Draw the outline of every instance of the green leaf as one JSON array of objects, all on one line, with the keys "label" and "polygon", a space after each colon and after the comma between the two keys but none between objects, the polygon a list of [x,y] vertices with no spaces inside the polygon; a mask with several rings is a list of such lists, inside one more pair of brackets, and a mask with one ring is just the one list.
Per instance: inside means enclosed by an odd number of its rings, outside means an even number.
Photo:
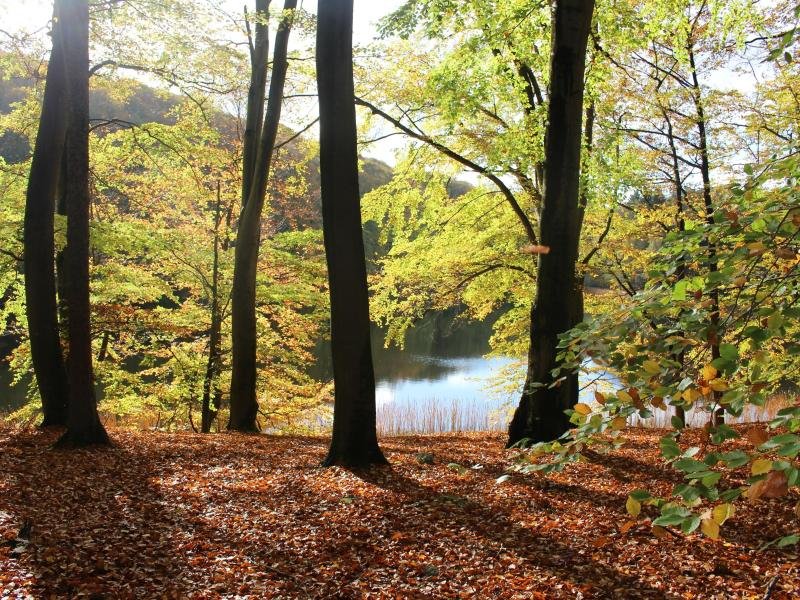
[{"label": "green leaf", "polygon": [[800,540],[800,534],[790,534],[792,535],[785,536],[781,538],[776,541],[776,547],[781,548],[792,545],[797,544]]},{"label": "green leaf", "polygon": [[680,456],[681,453],[680,448],[675,440],[670,436],[663,436],[659,442],[662,456],[668,460]]},{"label": "green leaf", "polygon": [[727,361],[735,362],[738,358],[738,347],[732,344],[720,344],[719,351],[720,349],[720,356]]},{"label": "green leaf", "polygon": [[655,525],[664,526],[677,525],[682,524],[686,516],[685,514],[674,513],[670,514],[663,515],[654,520],[652,524]]},{"label": "green leaf", "polygon": [[737,468],[749,463],[750,458],[748,454],[742,451],[730,451],[732,452],[727,452],[720,455],[721,460],[730,468]]},{"label": "green leaf", "polygon": [[700,461],[694,459],[688,458],[682,458],[674,463],[674,466],[678,469],[686,473],[693,473],[707,470],[707,465]]},{"label": "green leaf", "polygon": [[640,502],[644,502],[652,497],[650,493],[644,490],[634,490],[628,495]]},{"label": "green leaf", "polygon": [[696,530],[700,524],[701,520],[700,516],[696,515],[692,515],[683,520],[681,524],[681,529],[685,534],[689,534]]}]

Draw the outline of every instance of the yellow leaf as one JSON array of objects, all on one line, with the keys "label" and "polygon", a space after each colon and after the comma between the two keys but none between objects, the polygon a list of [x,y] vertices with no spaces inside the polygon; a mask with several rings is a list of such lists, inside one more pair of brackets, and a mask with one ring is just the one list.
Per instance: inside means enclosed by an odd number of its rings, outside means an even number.
[{"label": "yellow leaf", "polygon": [[717,377],[718,371],[714,366],[709,364],[703,367],[700,372],[703,379],[707,381],[711,381]]},{"label": "yellow leaf", "polygon": [[715,520],[711,519],[703,519],[701,522],[701,531],[708,537],[715,540],[719,538],[719,524]]},{"label": "yellow leaf", "polygon": [[760,475],[769,472],[772,468],[772,461],[765,459],[756,459],[751,465],[751,475]]},{"label": "yellow leaf", "polygon": [[717,506],[712,510],[711,515],[711,519],[719,525],[723,525],[726,520],[734,514],[734,508],[732,504],[728,503],[724,503]]},{"label": "yellow leaf", "polygon": [[659,364],[655,361],[651,360],[646,360],[643,364],[643,368],[648,374],[653,375],[660,373],[661,369]]},{"label": "yellow leaf", "polygon": [[592,410],[590,406],[584,403],[579,403],[574,406],[574,410],[580,414],[582,415],[586,415],[591,414]]},{"label": "yellow leaf", "polygon": [[682,395],[683,399],[689,403],[693,403],[697,400],[703,396],[694,388],[690,388],[685,389]]},{"label": "yellow leaf", "polygon": [[628,403],[633,403],[633,399],[631,395],[627,392],[624,390],[618,390],[616,396],[622,401]]},{"label": "yellow leaf", "polygon": [[622,429],[626,426],[627,422],[625,418],[620,416],[617,416],[612,420],[610,425],[612,430],[616,431]]},{"label": "yellow leaf", "polygon": [[717,392],[722,392],[726,391],[730,388],[727,383],[724,379],[718,378],[709,381],[709,387],[713,390]]},{"label": "yellow leaf", "polygon": [[626,510],[631,516],[636,517],[640,514],[641,510],[641,503],[633,497],[629,496],[626,502]]}]

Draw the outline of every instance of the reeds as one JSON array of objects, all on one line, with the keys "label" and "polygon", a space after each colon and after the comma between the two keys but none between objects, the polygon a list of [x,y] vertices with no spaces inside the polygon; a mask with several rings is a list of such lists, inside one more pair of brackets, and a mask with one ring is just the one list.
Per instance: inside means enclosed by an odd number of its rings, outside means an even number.
[{"label": "reeds", "polygon": [[409,434],[453,433],[471,431],[497,431],[506,429],[506,419],[503,411],[497,408],[496,404],[480,400],[468,401],[440,401],[435,399],[412,402],[387,402],[377,406],[377,428],[379,436],[387,436]]}]

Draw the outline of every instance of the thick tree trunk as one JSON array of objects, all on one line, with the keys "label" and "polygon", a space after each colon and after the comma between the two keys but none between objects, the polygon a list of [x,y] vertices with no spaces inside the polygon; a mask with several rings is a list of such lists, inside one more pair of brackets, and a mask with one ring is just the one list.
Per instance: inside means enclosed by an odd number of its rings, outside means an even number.
[{"label": "thick tree trunk", "polygon": [[595,0],[557,0],[554,8],[548,121],[545,144],[545,181],[541,222],[541,244],[549,248],[549,252],[539,256],[536,298],[531,311],[531,334],[527,376],[520,403],[509,426],[509,446],[527,438],[532,442],[555,440],[570,428],[570,423],[563,411],[573,406],[578,400],[578,374],[570,374],[555,385],[551,372],[561,364],[557,357],[559,336],[578,324],[583,318],[582,284],[576,278],[580,224],[579,200],[584,79],[586,49]]},{"label": "thick tree trunk", "polygon": [[23,239],[26,307],[32,361],[42,402],[43,416],[42,427],[65,425],[67,416],[68,386],[60,339],[54,263],[54,213],[61,169],[67,120],[64,98],[66,87],[63,45],[59,20],[59,1],[55,5],[52,37],[53,46],[48,66],[42,109],[27,189]]},{"label": "thick tree trunk", "polygon": [[358,165],[352,55],[353,0],[326,0],[319,3],[316,58],[320,114],[320,161],[323,228],[330,290],[332,351],[335,393],[333,433],[330,447],[323,466],[337,465],[354,468],[387,463],[376,441],[375,387],[370,336],[369,307],[358,181]]},{"label": "thick tree trunk", "polygon": [[[213,259],[211,289],[211,305],[210,314],[211,320],[209,336],[209,352],[203,388],[201,433],[210,433],[211,425],[219,410],[218,397],[219,399],[217,379],[219,375],[220,364],[221,328],[221,317],[218,294],[219,288],[219,257],[220,237],[219,232],[221,221],[221,191],[219,181],[217,187],[217,200],[215,214],[215,223],[213,247]],[[214,391],[214,404],[212,404],[212,387]]]},{"label": "thick tree trunk", "polygon": [[256,155],[248,199],[241,213],[235,250],[232,301],[232,375],[230,399],[230,417],[227,429],[246,432],[257,432],[258,405],[256,395],[256,348],[257,342],[255,302],[258,257],[260,242],[261,218],[281,112],[284,86],[288,65],[288,41],[297,0],[285,0],[284,15],[279,27],[275,43],[272,72],[267,103],[267,111]]},{"label": "thick tree trunk", "polygon": [[92,368],[89,285],[89,154],[88,142],[89,122],[89,66],[88,39],[89,17],[87,0],[64,0],[61,21],[64,44],[67,86],[68,116],[65,151],[66,159],[67,244],[64,261],[67,277],[66,298],[69,315],[68,331],[69,345],[68,375],[69,381],[69,400],[67,430],[57,444],[64,446],[79,446],[108,443],[108,438],[97,411]]},{"label": "thick tree trunk", "polygon": [[242,211],[248,202],[254,176],[259,137],[263,124],[263,118],[269,55],[269,44],[268,11],[271,0],[256,0],[256,13],[255,34],[252,38],[248,25],[251,70],[243,140],[242,169]]}]

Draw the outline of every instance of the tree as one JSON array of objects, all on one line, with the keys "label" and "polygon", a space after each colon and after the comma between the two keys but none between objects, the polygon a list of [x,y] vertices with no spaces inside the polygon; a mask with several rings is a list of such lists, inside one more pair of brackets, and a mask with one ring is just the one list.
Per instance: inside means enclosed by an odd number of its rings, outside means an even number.
[{"label": "tree", "polygon": [[61,23],[64,47],[67,110],[68,118],[65,147],[66,159],[65,195],[67,211],[67,243],[64,260],[66,275],[66,301],[68,312],[68,327],[69,353],[68,364],[69,400],[66,431],[58,443],[65,446],[79,446],[108,443],[108,437],[97,412],[92,361],[89,285],[89,86],[89,19],[88,0],[65,0],[62,6]]},{"label": "tree", "polygon": [[564,410],[571,408],[578,399],[578,373],[568,373],[562,381],[555,381],[551,372],[560,366],[558,338],[583,320],[583,301],[582,282],[576,275],[580,229],[579,197],[582,131],[584,76],[586,50],[595,0],[561,0],[556,3],[552,26],[551,73],[547,131],[545,142],[545,169],[543,204],[541,219],[541,242],[546,250],[539,257],[536,298],[531,313],[531,332],[528,374],[520,403],[509,426],[509,446],[526,438],[536,441],[552,440],[567,431],[570,425]]},{"label": "tree", "polygon": [[[385,104],[397,102],[385,89],[402,86],[402,106],[399,118],[362,97],[358,102],[402,132],[490,182],[494,189],[471,196],[441,221],[442,228],[468,211],[483,197],[484,206],[475,217],[486,232],[509,212],[518,224],[494,236],[482,233],[469,241],[475,248],[466,256],[453,259],[452,278],[431,293],[408,294],[405,280],[396,283],[397,311],[408,324],[411,301],[432,298],[426,310],[448,295],[454,305],[466,298],[471,312],[480,318],[495,308],[505,310],[494,339],[507,338],[514,353],[518,350],[528,353],[527,373],[517,417],[510,431],[510,444],[525,438],[542,439],[560,436],[569,426],[563,410],[577,402],[577,376],[572,377],[557,389],[550,389],[550,372],[556,365],[558,336],[582,318],[582,275],[576,266],[587,195],[579,199],[582,114],[569,124],[567,148],[562,148],[556,135],[547,146],[547,131],[564,132],[563,125],[573,117],[573,95],[582,103],[588,28],[592,18],[593,3],[567,3],[555,11],[563,25],[558,39],[568,42],[557,53],[545,51],[553,42],[542,35],[553,16],[549,6],[522,1],[503,3],[486,0],[472,0],[456,9],[448,0],[425,2],[410,0],[386,20],[384,31],[405,34],[421,25],[425,36],[443,41],[447,51],[439,64],[430,56],[438,51],[427,47],[424,40],[415,40],[405,79],[392,77],[396,64],[382,77],[370,76],[370,95],[385,94]],[[550,106],[553,91],[570,100],[568,119]],[[556,161],[550,187],[551,200],[545,209],[547,160]],[[559,78],[568,67],[572,70],[569,94],[563,94]],[[475,289],[482,286],[482,296],[493,304],[474,310]],[[449,271],[447,263],[433,267],[436,280]],[[562,284],[561,267],[573,274],[574,283]],[[575,303],[572,317],[562,314],[565,302]],[[548,304],[542,286],[558,298]],[[587,151],[591,144],[592,126],[586,128]],[[576,159],[571,139],[574,127],[578,152]],[[527,296],[516,293],[527,282]],[[412,319],[425,312],[418,304]],[[596,252],[591,249],[584,258],[588,262]],[[549,91],[541,84],[551,78]],[[583,62],[564,66],[569,59]],[[489,247],[476,247],[483,240]],[[520,331],[527,321],[528,332]],[[571,54],[562,58],[564,48]],[[560,57],[554,66],[552,56]]]},{"label": "tree", "polygon": [[219,280],[220,242],[220,228],[222,219],[221,210],[221,187],[218,181],[217,186],[217,195],[214,216],[213,251],[212,270],[209,293],[211,297],[208,360],[203,385],[201,432],[210,433],[212,421],[216,416],[221,404],[221,392],[218,382],[221,358],[221,341],[222,311],[220,305]]},{"label": "tree", "polygon": [[243,158],[243,204],[236,241],[232,304],[233,360],[230,399],[230,417],[228,429],[247,432],[257,432],[258,403],[256,396],[256,359],[257,339],[256,316],[256,280],[263,208],[283,102],[283,92],[288,66],[288,43],[296,0],[286,0],[275,43],[266,114],[261,128],[268,49],[267,38],[266,13],[269,3],[263,0],[258,3],[255,41],[251,45],[251,81],[248,99]]},{"label": "tree", "polygon": [[328,454],[323,463],[327,466],[363,467],[387,462],[377,443],[375,401],[375,386],[370,335],[369,305],[358,180],[358,160],[353,76],[352,37],[353,0],[325,0],[319,4],[316,56],[320,115],[320,163],[324,242],[327,262],[331,308],[331,334],[334,380],[334,418],[332,439]]},{"label": "tree", "polygon": [[47,76],[37,136],[32,158],[26,198],[24,229],[24,262],[26,309],[32,361],[43,408],[42,427],[66,425],[68,386],[60,339],[54,264],[55,245],[54,238],[54,211],[61,170],[67,119],[65,97],[64,52],[60,21],[61,3],[57,1],[54,6],[54,15],[52,33],[52,50],[47,70]]}]

